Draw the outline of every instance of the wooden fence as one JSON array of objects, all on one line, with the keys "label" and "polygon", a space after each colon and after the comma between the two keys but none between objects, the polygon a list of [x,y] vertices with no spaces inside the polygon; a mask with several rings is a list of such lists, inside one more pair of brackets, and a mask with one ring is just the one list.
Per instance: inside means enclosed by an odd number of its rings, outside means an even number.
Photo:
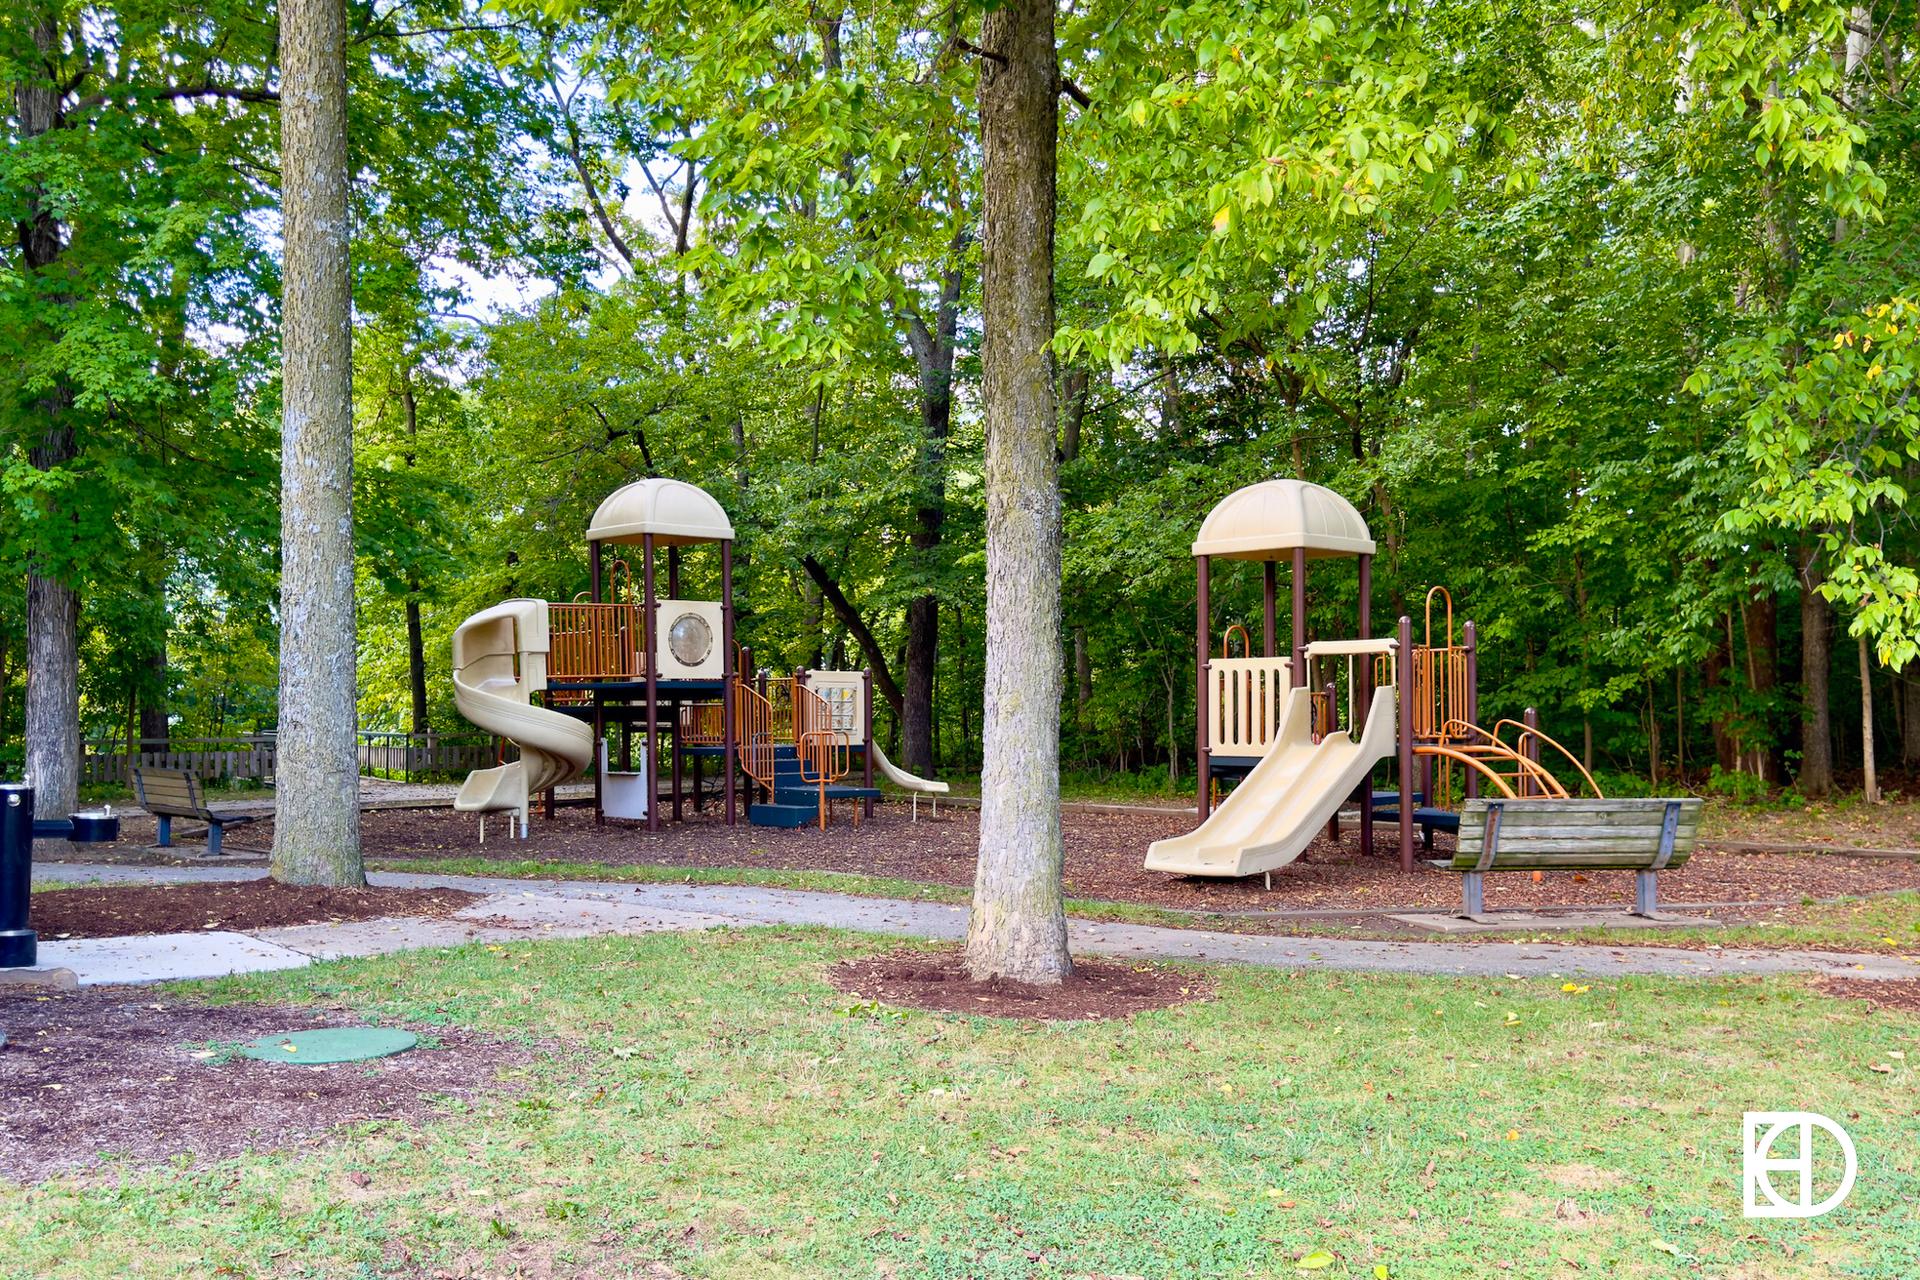
[{"label": "wooden fence", "polygon": [[[84,745],[82,784],[130,784],[131,767],[187,770],[208,781],[269,780],[275,775],[277,759],[276,739],[270,735],[227,738],[174,738],[133,742],[123,739],[89,741]],[[410,781],[439,776],[457,776],[473,769],[490,766],[497,760],[494,740],[481,734],[412,734],[363,731],[358,736],[358,761],[361,772]]]},{"label": "wooden fence", "polygon": [[460,776],[474,769],[490,767],[498,761],[494,738],[477,734],[412,734],[362,731],[359,735],[359,762],[362,772],[410,781],[439,776]]}]

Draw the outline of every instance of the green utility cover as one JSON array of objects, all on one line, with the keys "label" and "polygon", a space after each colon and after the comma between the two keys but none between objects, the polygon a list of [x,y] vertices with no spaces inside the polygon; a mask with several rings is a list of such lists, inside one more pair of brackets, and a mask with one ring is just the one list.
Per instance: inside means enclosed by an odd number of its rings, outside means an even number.
[{"label": "green utility cover", "polygon": [[261,1037],[241,1047],[240,1056],[258,1060],[307,1065],[320,1065],[376,1059],[405,1052],[417,1046],[417,1037],[409,1032],[391,1028],[354,1027],[317,1029]]}]

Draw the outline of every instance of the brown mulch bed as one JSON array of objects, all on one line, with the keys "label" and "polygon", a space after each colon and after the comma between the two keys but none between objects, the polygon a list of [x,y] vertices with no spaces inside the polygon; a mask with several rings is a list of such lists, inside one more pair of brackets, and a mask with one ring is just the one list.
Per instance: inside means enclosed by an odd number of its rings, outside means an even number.
[{"label": "brown mulch bed", "polygon": [[1877,1008],[1912,1015],[1920,1015],[1920,979],[1870,980],[1835,978],[1822,978],[1812,984],[1823,993],[1836,998],[1866,1000]]},{"label": "brown mulch bed", "polygon": [[954,1013],[1044,1021],[1069,1021],[1117,1018],[1212,998],[1213,984],[1203,977],[1159,968],[1104,961],[1076,960],[1071,975],[1059,985],[1039,985],[1000,980],[975,981],[966,974],[960,949],[904,949],[887,954],[843,962],[829,969],[828,982],[845,994],[890,1005]]},{"label": "brown mulch bed", "polygon": [[483,895],[458,889],[336,888],[286,885],[262,878],[238,882],[140,886],[107,886],[64,889],[33,895],[30,923],[46,939],[110,937],[209,930],[249,930],[301,924],[355,921],[394,916],[445,918],[478,901]]},{"label": "brown mulch bed", "polygon": [[342,1011],[253,1005],[210,1006],[160,997],[152,991],[117,986],[55,995],[0,995],[0,1025],[7,1037],[0,1059],[0,1177],[24,1183],[106,1164],[150,1165],[185,1156],[198,1166],[253,1150],[318,1145],[341,1125],[375,1120],[413,1126],[434,1116],[437,1098],[501,1089],[500,1074],[531,1063],[530,1049],[438,1027],[419,1049],[371,1062],[308,1067],[234,1059],[210,1049],[280,1032],[361,1022]]},{"label": "brown mulch bed", "polygon": [[[973,883],[978,813],[958,806],[937,820],[909,824],[904,805],[893,802],[855,829],[843,814],[830,830],[727,827],[710,814],[651,834],[638,824],[612,821],[598,828],[585,808],[562,808],[553,820],[536,817],[529,840],[502,840],[498,831],[482,846],[473,817],[444,810],[373,811],[363,815],[362,840],[368,857],[392,859],[455,857],[508,861],[535,859],[626,865],[800,869],[858,873],[961,886]],[[1271,890],[1259,876],[1227,881],[1147,873],[1142,864],[1148,842],[1192,828],[1191,814],[1074,811],[1063,815],[1068,893],[1078,898],[1146,904],[1202,913],[1315,910],[1365,913],[1458,906],[1459,876],[1420,864],[1405,876],[1391,856],[1392,832],[1381,826],[1374,858],[1361,859],[1352,822],[1345,824],[1339,842],[1318,838],[1300,861],[1273,872]],[[1920,887],[1920,868],[1910,863],[1810,855],[1741,855],[1703,849],[1685,867],[1662,875],[1661,896],[1666,903],[1787,902]],[[1549,872],[1538,885],[1522,873],[1488,877],[1486,898],[1493,909],[1567,905],[1619,907],[1632,902],[1631,873],[1596,873],[1583,876]],[[1437,838],[1437,855],[1450,854],[1450,842]]]}]

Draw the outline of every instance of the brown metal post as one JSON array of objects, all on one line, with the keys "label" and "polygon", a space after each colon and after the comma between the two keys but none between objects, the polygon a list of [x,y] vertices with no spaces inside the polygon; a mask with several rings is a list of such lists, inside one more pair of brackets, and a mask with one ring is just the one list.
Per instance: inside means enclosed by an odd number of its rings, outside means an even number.
[{"label": "brown metal post", "polygon": [[[1465,655],[1466,705],[1464,714],[1469,723],[1478,724],[1477,697],[1477,633],[1475,623],[1467,620],[1463,629],[1463,643]],[[1479,794],[1479,776],[1476,770],[1466,769],[1464,794],[1467,799],[1477,798]]]},{"label": "brown metal post", "polygon": [[[863,752],[863,788],[872,789],[874,784],[873,744],[874,740],[873,711],[873,676],[870,668],[862,668],[863,682],[862,714],[865,725],[865,746]],[[862,803],[862,812],[865,817],[872,817],[874,802],[871,797],[864,797]]]},{"label": "brown metal post", "polygon": [[[1530,734],[1525,737],[1522,747],[1521,754],[1531,762],[1537,764],[1540,757],[1539,741],[1537,736]],[[1536,707],[1527,707],[1523,713],[1522,722],[1526,729],[1537,732],[1539,727],[1539,717]],[[1522,770],[1520,795],[1524,797],[1535,794],[1531,772]]]},{"label": "brown metal post", "polygon": [[681,598],[680,586],[681,550],[677,545],[670,545],[667,549],[667,598],[676,600]]},{"label": "brown metal post", "polygon": [[592,764],[593,771],[593,798],[596,826],[603,826],[605,820],[602,790],[602,762],[605,752],[604,702],[602,693],[596,690],[594,694],[594,748]]},{"label": "brown metal post", "polygon": [[683,806],[683,765],[679,739],[682,704],[677,701],[671,706],[672,718],[668,728],[672,744],[670,755],[670,784],[672,795],[673,821],[677,823],[684,821]]},{"label": "brown metal post", "polygon": [[[738,748],[734,683],[738,674],[734,649],[734,611],[732,597],[732,556],[731,541],[721,541],[722,636],[723,649],[722,680],[723,750],[725,822],[729,826],[735,825],[737,753]],[[749,656],[747,650],[741,649],[742,659]]]},{"label": "brown metal post", "polygon": [[1399,822],[1400,861],[1403,872],[1412,872],[1414,859],[1413,832],[1413,743],[1411,729],[1411,716],[1413,701],[1412,654],[1412,626],[1410,616],[1402,615],[1399,620],[1396,665],[1399,686],[1396,730],[1399,782],[1398,816]]},{"label": "brown metal post", "polygon": [[1267,657],[1275,656],[1277,639],[1277,564],[1271,559],[1263,562],[1263,654]]},{"label": "brown metal post", "polygon": [[[1371,706],[1374,675],[1374,661],[1372,655],[1362,655],[1350,671],[1354,684],[1354,717],[1358,722],[1352,729],[1357,734],[1364,734]],[[1371,639],[1371,555],[1361,555],[1358,559],[1358,639]],[[1372,769],[1361,781],[1358,796],[1360,850],[1363,857],[1373,854]]]},{"label": "brown metal post", "polygon": [[1306,592],[1307,582],[1307,556],[1305,547],[1294,547],[1292,554],[1291,590],[1292,604],[1292,655],[1290,683],[1293,687],[1302,687],[1308,684],[1305,654],[1307,622]]},{"label": "brown metal post", "polygon": [[1197,576],[1196,607],[1197,688],[1196,707],[1196,759],[1197,809],[1199,818],[1204,822],[1210,811],[1211,764],[1208,747],[1209,735],[1208,694],[1210,647],[1210,556],[1196,556]]},{"label": "brown metal post", "polygon": [[597,604],[602,601],[603,579],[603,544],[598,540],[594,540],[589,543],[590,557],[590,599]]},{"label": "brown metal post", "polygon": [[654,541],[651,532],[642,534],[643,573],[643,606],[639,640],[641,660],[645,663],[646,678],[645,682],[647,743],[645,767],[644,793],[647,803],[647,829],[656,832],[660,825],[657,787],[660,740],[657,698],[657,665],[654,660],[653,647],[657,604],[655,584]]}]

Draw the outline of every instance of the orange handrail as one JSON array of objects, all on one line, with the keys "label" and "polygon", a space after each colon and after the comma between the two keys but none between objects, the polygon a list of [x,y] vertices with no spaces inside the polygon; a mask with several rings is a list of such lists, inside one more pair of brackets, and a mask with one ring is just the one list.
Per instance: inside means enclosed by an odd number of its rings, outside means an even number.
[{"label": "orange handrail", "polygon": [[773,730],[773,706],[750,682],[736,677],[735,686],[736,741],[743,771],[770,796],[774,787],[776,739]]},{"label": "orange handrail", "polygon": [[[828,825],[832,802],[826,789],[845,778],[851,767],[849,743],[843,733],[830,729],[810,731],[802,734],[797,744],[802,782],[819,788],[819,826],[823,831]],[[854,824],[858,826],[860,809],[856,804]]]},{"label": "orange handrail", "polygon": [[[1492,731],[1459,718],[1447,723],[1447,738],[1458,743],[1461,751],[1514,766],[1506,775],[1522,785],[1524,793],[1555,799],[1571,799],[1571,794],[1552,772],[1526,752],[1526,736],[1532,735],[1551,744],[1575,765],[1595,797],[1604,799],[1604,795],[1583,767],[1558,743],[1537,730],[1511,720],[1501,720]],[[1498,735],[1504,725],[1521,730],[1522,736],[1515,745],[1510,745]]]},{"label": "orange handrail", "polygon": [[1552,747],[1576,769],[1595,798],[1605,798],[1603,792],[1580,760],[1569,749],[1537,727],[1507,718],[1497,722],[1491,735],[1496,742],[1501,741],[1499,736],[1503,728],[1510,726],[1519,731],[1520,735],[1514,747],[1523,754],[1526,738],[1532,737]]},{"label": "orange handrail", "polygon": [[1474,769],[1489,779],[1502,793],[1506,798],[1519,798],[1503,776],[1496,772],[1480,759],[1455,747],[1435,744],[1419,744],[1414,747],[1414,754],[1432,756],[1459,762]]},{"label": "orange handrail", "polygon": [[1250,635],[1246,627],[1240,624],[1231,624],[1222,635],[1221,658],[1226,660],[1230,655],[1230,642],[1235,632],[1239,633],[1243,648],[1243,658],[1252,657]]}]

